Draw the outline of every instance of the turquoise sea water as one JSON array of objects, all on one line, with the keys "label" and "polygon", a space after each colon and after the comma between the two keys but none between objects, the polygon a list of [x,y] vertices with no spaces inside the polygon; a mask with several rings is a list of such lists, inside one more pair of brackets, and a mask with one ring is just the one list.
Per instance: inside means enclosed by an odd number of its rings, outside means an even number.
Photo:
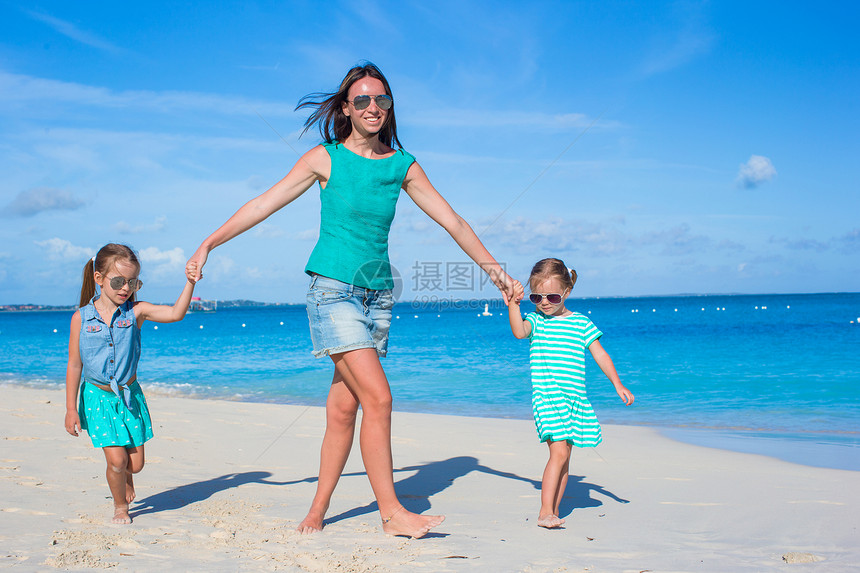
[{"label": "turquoise sea water", "polygon": [[[670,436],[710,446],[767,454],[802,463],[860,471],[860,293],[841,294],[644,297],[601,299],[568,299],[568,308],[587,314],[604,333],[602,344],[611,355],[623,380],[636,396],[635,405],[626,408],[592,360],[588,362],[588,393],[602,423],[646,425],[664,429]],[[332,370],[330,360],[312,358],[304,305],[230,309],[188,315],[183,322],[166,325],[145,324],[139,376],[144,388],[194,397],[323,405]],[[404,303],[396,305],[388,356],[383,360],[398,410],[490,417],[531,418],[527,342],[513,339],[501,301],[489,301],[491,316],[482,316],[483,302],[442,309]],[[0,312],[0,384],[59,387],[64,383],[70,312]]]}]

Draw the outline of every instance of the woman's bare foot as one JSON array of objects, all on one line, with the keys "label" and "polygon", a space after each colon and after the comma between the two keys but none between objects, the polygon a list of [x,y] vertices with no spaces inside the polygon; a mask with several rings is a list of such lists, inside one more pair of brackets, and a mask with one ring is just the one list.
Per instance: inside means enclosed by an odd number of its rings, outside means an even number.
[{"label": "woman's bare foot", "polygon": [[114,524],[120,524],[124,525],[132,523],[132,520],[129,514],[128,509],[128,504],[122,505],[114,505],[114,515],[111,522]]},{"label": "woman's bare foot", "polygon": [[383,530],[387,535],[404,536],[415,538],[421,538],[444,521],[445,515],[430,516],[417,514],[410,512],[401,506],[392,514],[386,518],[382,518],[383,524]]},{"label": "woman's bare foot", "polygon": [[297,528],[297,530],[300,534],[305,535],[321,532],[323,528],[325,512],[317,512],[312,509],[307,515]]},{"label": "woman's bare foot", "polygon": [[550,514],[546,516],[539,516],[537,523],[538,526],[550,529],[560,528],[565,522],[565,520],[558,517],[558,516]]},{"label": "woman's bare foot", "polygon": [[126,501],[130,504],[136,498],[135,491],[132,473],[127,471],[126,490]]}]

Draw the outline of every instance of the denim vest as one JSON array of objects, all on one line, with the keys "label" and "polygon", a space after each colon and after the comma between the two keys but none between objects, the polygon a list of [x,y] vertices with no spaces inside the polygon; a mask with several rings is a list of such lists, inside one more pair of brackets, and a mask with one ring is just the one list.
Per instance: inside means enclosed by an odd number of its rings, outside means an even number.
[{"label": "denim vest", "polygon": [[[105,324],[94,305],[98,294],[85,306],[80,308],[81,320],[81,327],[79,349],[82,362],[84,379],[102,385],[109,385],[113,392],[129,406],[130,394],[128,384],[135,379],[141,348],[140,330],[137,325],[132,301],[128,301],[116,309],[111,319],[110,325]],[[122,396],[119,388],[123,389]]]}]

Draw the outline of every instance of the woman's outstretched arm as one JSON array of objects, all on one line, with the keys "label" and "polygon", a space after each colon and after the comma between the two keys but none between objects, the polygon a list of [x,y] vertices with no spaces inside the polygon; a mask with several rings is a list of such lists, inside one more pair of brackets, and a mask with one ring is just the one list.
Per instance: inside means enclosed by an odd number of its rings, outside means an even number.
[{"label": "woman's outstretched arm", "polygon": [[489,252],[466,221],[460,217],[430,182],[424,171],[416,161],[409,169],[403,184],[404,189],[417,206],[447,231],[464,252],[487,273],[492,281],[502,292],[506,303],[513,294],[513,281]]},{"label": "woman's outstretched arm", "polygon": [[317,181],[326,181],[330,173],[331,164],[328,152],[321,146],[317,146],[303,155],[287,175],[280,181],[260,195],[249,201],[207,238],[203,242],[189,260],[189,263],[196,263],[197,273],[193,280],[199,280],[202,276],[202,270],[210,252],[216,247],[225,243],[256,225],[303,194]]}]

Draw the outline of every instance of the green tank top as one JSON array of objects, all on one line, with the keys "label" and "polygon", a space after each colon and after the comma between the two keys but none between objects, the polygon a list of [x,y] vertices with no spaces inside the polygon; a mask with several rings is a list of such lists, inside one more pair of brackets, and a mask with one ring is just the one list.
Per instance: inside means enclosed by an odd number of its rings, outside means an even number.
[{"label": "green tank top", "polygon": [[369,159],[355,154],[341,144],[335,142],[322,144],[331,157],[331,173],[326,187],[321,189],[321,218],[319,239],[305,268],[307,274],[313,273],[372,290],[390,289],[394,286],[388,252],[388,237],[398,198],[406,173],[416,158],[401,149],[391,156],[381,159]]}]

